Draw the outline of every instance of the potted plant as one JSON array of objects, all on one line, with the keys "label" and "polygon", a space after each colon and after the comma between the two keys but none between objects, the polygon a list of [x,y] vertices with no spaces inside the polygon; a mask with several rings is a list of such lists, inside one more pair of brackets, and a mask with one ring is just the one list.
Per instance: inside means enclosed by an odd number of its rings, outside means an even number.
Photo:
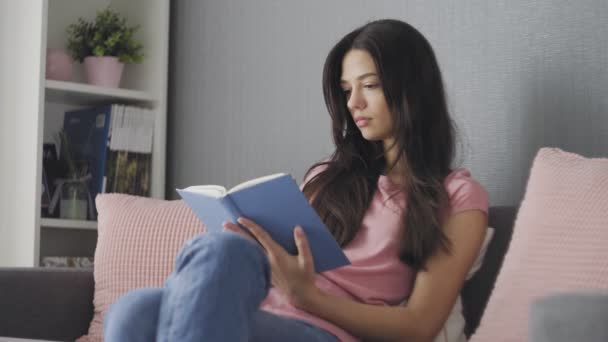
[{"label": "potted plant", "polygon": [[87,82],[91,84],[110,87],[119,87],[120,81],[125,63],[141,63],[143,59],[143,45],[134,38],[134,33],[138,30],[138,26],[128,26],[125,18],[121,16],[109,7],[98,11],[94,22],[89,22],[80,17],[77,22],[69,25],[67,29],[68,37],[68,50],[75,61],[84,62]]}]

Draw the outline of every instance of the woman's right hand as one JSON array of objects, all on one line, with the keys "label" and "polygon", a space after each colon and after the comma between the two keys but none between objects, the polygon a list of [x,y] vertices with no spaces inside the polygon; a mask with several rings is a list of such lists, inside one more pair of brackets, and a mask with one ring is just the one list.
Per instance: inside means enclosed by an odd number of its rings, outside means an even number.
[{"label": "woman's right hand", "polygon": [[[246,227],[247,231],[235,224],[227,222],[223,226],[227,230],[242,234],[257,241],[262,247],[267,255],[271,270],[271,284],[283,292],[289,299],[292,304],[298,307],[305,309],[309,303],[315,301],[312,299],[318,297],[319,291],[315,284],[315,279],[314,264],[308,241],[304,232],[301,227],[296,227],[293,232],[296,245],[298,251],[298,255],[291,255],[268,234],[265,229],[254,222],[243,218],[239,218],[238,222]],[[249,236],[249,231],[254,237]]]},{"label": "woman's right hand", "polygon": [[249,232],[237,224],[235,224],[231,222],[224,222],[222,225],[224,230],[231,231],[239,234],[249,239],[259,243],[255,237]]}]

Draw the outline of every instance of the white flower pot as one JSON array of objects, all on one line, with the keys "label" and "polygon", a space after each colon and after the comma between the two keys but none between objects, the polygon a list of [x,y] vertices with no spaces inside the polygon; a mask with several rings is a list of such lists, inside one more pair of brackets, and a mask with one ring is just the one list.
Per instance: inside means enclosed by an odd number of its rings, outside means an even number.
[{"label": "white flower pot", "polygon": [[84,63],[87,81],[90,84],[100,86],[116,88],[119,87],[124,65],[125,64],[119,61],[118,57],[104,56],[103,57],[89,56],[84,59]]}]

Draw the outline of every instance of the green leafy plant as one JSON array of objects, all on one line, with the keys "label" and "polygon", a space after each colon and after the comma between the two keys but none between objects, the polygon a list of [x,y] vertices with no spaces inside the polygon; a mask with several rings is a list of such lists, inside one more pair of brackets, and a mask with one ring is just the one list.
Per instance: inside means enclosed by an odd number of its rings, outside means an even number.
[{"label": "green leafy plant", "polygon": [[126,19],[113,10],[109,6],[103,10],[98,11],[94,23],[89,22],[80,17],[77,22],[69,25],[67,29],[68,37],[68,50],[72,57],[79,62],[83,62],[84,58],[88,56],[111,56],[118,57],[121,62],[126,63],[142,63],[144,55],[142,54],[143,45],[134,38],[134,33],[140,28],[137,26],[127,26]]},{"label": "green leafy plant", "polygon": [[65,168],[67,178],[75,178],[78,174],[77,165],[71,145],[68,137],[64,130],[58,131],[58,139],[60,143],[60,147],[61,151],[60,156],[60,161]]}]

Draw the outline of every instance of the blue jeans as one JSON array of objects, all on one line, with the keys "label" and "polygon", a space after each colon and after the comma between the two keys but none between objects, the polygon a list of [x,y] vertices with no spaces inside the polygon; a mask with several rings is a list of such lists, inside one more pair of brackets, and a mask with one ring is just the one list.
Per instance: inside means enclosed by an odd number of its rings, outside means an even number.
[{"label": "blue jeans", "polygon": [[270,267],[265,254],[258,244],[236,233],[224,231],[203,233],[187,241],[177,255],[174,271],[167,280],[163,288],[142,288],[128,292],[111,306],[104,322],[104,337],[106,342],[138,341],[183,342],[222,341],[297,341],[337,341],[335,336],[324,330],[299,320],[283,317],[259,310],[260,303],[266,297],[269,286]]}]

